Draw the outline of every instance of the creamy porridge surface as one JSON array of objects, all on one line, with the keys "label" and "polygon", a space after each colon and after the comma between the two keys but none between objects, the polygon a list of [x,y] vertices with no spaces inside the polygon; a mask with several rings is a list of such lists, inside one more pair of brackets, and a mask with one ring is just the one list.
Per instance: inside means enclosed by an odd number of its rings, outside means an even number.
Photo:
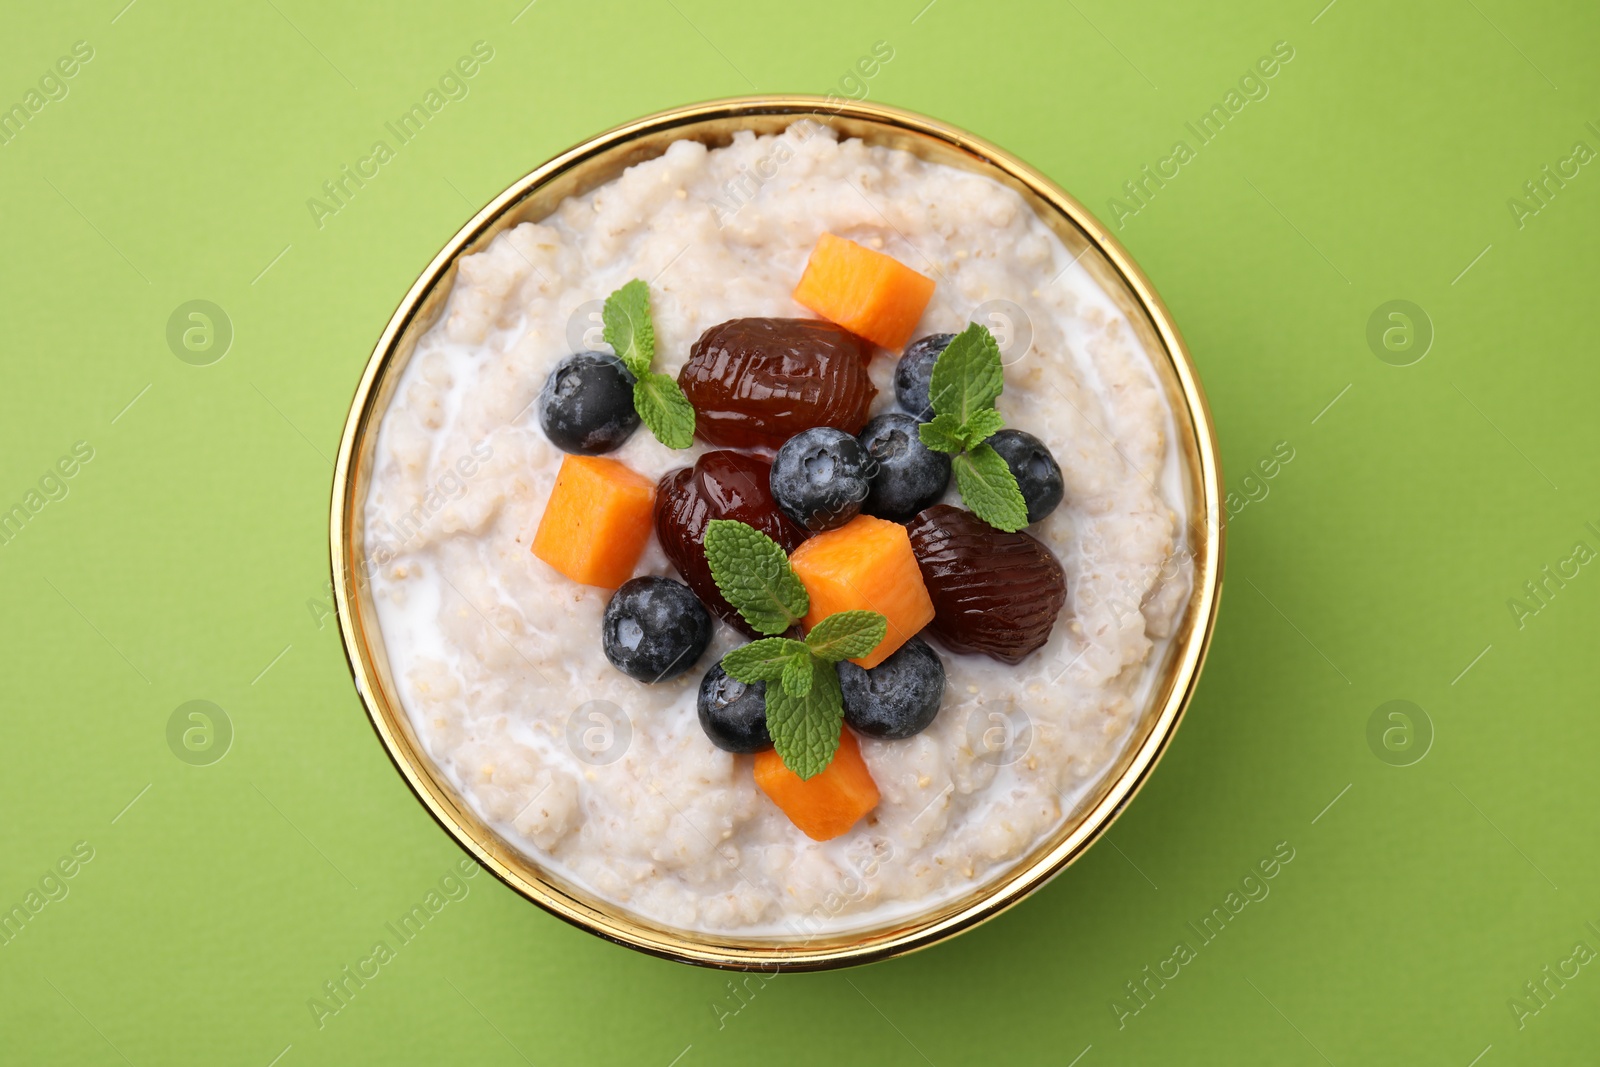
[{"label": "creamy porridge surface", "polygon": [[[1190,587],[1171,415],[1142,346],[1108,297],[1015,193],[987,178],[851,140],[808,122],[771,137],[742,133],[720,150],[683,140],[536,224],[522,223],[463,261],[443,318],[420,342],[382,423],[365,523],[378,621],[405,709],[431,757],[497,832],[541,864],[648,919],[681,928],[761,934],[829,932],[878,923],[954,897],[1000,873],[1061,823],[1101,780],[1127,745]],[[958,330],[984,301],[1009,300],[1028,309],[1033,341],[1025,356],[1009,351],[1001,413],[1049,445],[1065,473],[1066,502],[1029,531],[1051,547],[1067,572],[1068,600],[1047,645],[1016,666],[939,649],[948,674],[945,701],[933,726],[906,741],[861,741],[882,802],[850,832],[825,844],[809,840],[753,785],[749,758],[718,750],[703,734],[694,712],[700,675],[741,638],[722,622],[698,668],[663,684],[642,685],[612,667],[601,652],[600,621],[609,593],[573,583],[530,554],[530,543],[563,456],[541,433],[534,400],[554,364],[585,342],[586,306],[635,277],[649,280],[658,342],[655,369],[675,375],[701,330],[737,316],[807,316],[790,294],[819,235],[827,231],[886,252],[939,283],[915,335]],[[641,428],[612,456],[654,480],[705,451],[673,452]],[[895,354],[877,353],[869,369],[879,391],[872,412],[892,409]],[[636,574],[674,574],[653,541]]]}]

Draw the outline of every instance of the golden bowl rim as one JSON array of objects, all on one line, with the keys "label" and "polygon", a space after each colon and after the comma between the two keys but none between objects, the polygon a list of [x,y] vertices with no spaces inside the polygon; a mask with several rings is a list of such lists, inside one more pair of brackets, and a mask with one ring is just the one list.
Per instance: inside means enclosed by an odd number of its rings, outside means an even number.
[{"label": "golden bowl rim", "polygon": [[[1124,247],[1080,202],[1034,168],[1004,150],[953,125],[896,106],[803,94],[762,94],[712,100],[658,111],[590,137],[525,174],[481,209],[451,238],[411,285],[386,325],[361,375],[341,437],[330,497],[330,561],[342,646],[369,721],[402,778],[435,820],[465,851],[513,890],[559,918],[616,943],[677,962],[735,970],[812,971],[871,963],[931,946],[990,919],[1021,901],[1079,858],[1110,826],[1142,787],[1164,753],[1193,695],[1212,638],[1221,593],[1224,540],[1221,477],[1213,421],[1188,349],[1157,292]],[[1041,204],[1059,215],[1046,224],[1069,223],[1128,289],[1162,349],[1148,354],[1172,395],[1174,383],[1183,408],[1173,410],[1175,429],[1189,475],[1193,584],[1183,630],[1175,634],[1162,703],[1138,745],[1121,754],[1122,768],[1076,821],[1069,817],[1029,854],[951,906],[950,902],[877,929],[847,931],[799,942],[675,929],[647,921],[546,871],[493,834],[438,772],[411,733],[406,714],[373,661],[367,626],[382,644],[376,622],[357,610],[363,603],[355,579],[365,472],[360,462],[388,407],[375,411],[378,389],[393,364],[397,378],[405,364],[395,355],[425,300],[436,291],[447,293],[459,256],[536,191],[644,138],[720,123],[730,130],[803,118],[872,129],[946,156],[956,152],[966,168],[983,172],[1024,193],[1037,212]]]}]

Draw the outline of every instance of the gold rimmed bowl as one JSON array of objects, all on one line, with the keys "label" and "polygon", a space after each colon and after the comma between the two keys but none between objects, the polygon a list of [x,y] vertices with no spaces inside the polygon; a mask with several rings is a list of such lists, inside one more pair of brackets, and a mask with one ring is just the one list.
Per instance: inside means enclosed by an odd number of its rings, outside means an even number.
[{"label": "gold rimmed bowl", "polygon": [[[928,946],[993,917],[1054,877],[1091,846],[1138,791],[1163,753],[1194,690],[1212,630],[1220,592],[1223,541],[1216,446],[1206,403],[1184,343],[1160,299],[1128,254],[1081,204],[1031,167],[997,147],[946,124],[897,108],[820,97],[765,95],[721,100],[663,111],[597,135],[528,173],[479,211],[427,265],[391,317],[363,373],[344,429],[333,484],[330,530],[332,574],[342,638],[357,689],[376,732],[398,770],[430,813],[461,846],[514,890],[562,919],[620,944],[677,961],[732,969],[817,970],[871,962]],[[725,146],[736,132],[774,133],[803,118],[825,124],[845,136],[909,151],[922,159],[985,174],[1018,192],[1123,311],[1149,355],[1172,410],[1187,520],[1182,551],[1193,570],[1189,596],[1134,728],[1119,758],[1066,820],[1022,857],[963,895],[868,929],[811,936],[744,936],[677,929],[645,919],[550,871],[502,838],[476,814],[427,754],[399,700],[371,595],[363,519],[379,427],[417,342],[440,317],[461,257],[482,250],[499,233],[523,222],[545,219],[567,197],[585,194],[684,138]]]}]

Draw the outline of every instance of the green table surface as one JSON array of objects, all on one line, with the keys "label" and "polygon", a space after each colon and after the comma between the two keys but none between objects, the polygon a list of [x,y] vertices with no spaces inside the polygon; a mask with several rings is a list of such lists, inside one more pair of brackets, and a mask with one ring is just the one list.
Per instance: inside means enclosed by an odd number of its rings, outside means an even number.
[{"label": "green table surface", "polygon": [[[1595,785],[1599,519],[1593,290],[1600,264],[1600,16],[1590,4],[1488,0],[1182,3],[842,2],[478,0],[432,6],[98,1],[7,5],[0,41],[0,106],[24,108],[0,134],[3,220],[0,507],[23,507],[0,550],[5,655],[0,908],[23,908],[0,943],[0,1060],[27,1064],[714,1063],[1469,1064],[1592,1062],[1600,1028],[1600,788]],[[1103,842],[1022,906],[946,945],[869,968],[756,982],[737,996],[728,975],[649,959],[564,925],[482,873],[333,1014],[309,1006],[464,857],[402,785],[361,712],[326,602],[329,466],[355,382],[381,327],[421,267],[474,210],[524,172],[595,131],[667,106],[756,90],[864,93],[974,130],[1042,168],[1115,228],[1173,310],[1210,394],[1232,503],[1223,609],[1198,693],[1160,769]],[[477,43],[493,57],[336,213],[307,206]],[[195,699],[221,707],[211,738],[168,734]],[[213,303],[211,336],[168,331],[196,299]],[[852,72],[880,41],[894,53],[869,79]]]}]

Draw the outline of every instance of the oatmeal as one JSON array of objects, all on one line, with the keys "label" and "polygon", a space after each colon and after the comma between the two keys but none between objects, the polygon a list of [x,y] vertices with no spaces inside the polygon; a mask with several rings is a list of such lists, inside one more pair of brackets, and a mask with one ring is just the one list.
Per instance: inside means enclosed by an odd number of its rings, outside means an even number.
[{"label": "oatmeal", "polygon": [[[649,920],[675,927],[756,935],[831,932],[879,924],[952,898],[1001,873],[1077,812],[1129,744],[1190,589],[1179,464],[1171,414],[1146,351],[1109,297],[1017,194],[990,179],[801,123],[774,137],[741,133],[720,149],[685,140],[535,223],[519,224],[463,260],[443,317],[419,342],[381,425],[365,521],[379,623],[403,706],[431,759],[496,832],[548,869]],[[885,255],[931,283],[911,337],[960,334],[986,301],[1009,301],[1026,309],[1031,344],[1006,346],[998,415],[1053,457],[1060,485],[1017,477],[1033,520],[1018,534],[993,533],[969,514],[955,478],[914,519],[857,517],[850,524],[896,549],[909,522],[907,587],[926,576],[930,642],[894,631],[928,623],[919,603],[887,610],[887,644],[914,650],[944,681],[913,734],[884,739],[846,727],[836,760],[858,759],[877,794],[870,810],[831,840],[815,840],[751,771],[763,759],[714,745],[697,712],[705,677],[724,654],[758,634],[668,558],[676,542],[640,529],[634,553],[587,560],[584,585],[531,549],[564,480],[592,476],[616,499],[614,526],[663,495],[674,471],[749,463],[765,475],[779,436],[716,444],[718,393],[682,368],[755,322],[813,318],[819,345],[860,345],[861,378],[828,380],[827,408],[857,421],[896,410],[901,348],[860,340],[898,325],[887,312],[832,328],[796,301],[796,286],[829,238]],[[670,449],[649,426],[632,430],[573,407],[581,426],[550,417],[540,395],[558,364],[583,351],[605,352],[590,309],[634,278],[648,283],[655,371],[680,380],[696,411],[694,444]],[[928,569],[935,551],[956,552],[968,537],[1024,538],[995,551],[1015,563],[1013,600],[1059,571],[1060,598],[984,640],[965,640],[945,615],[962,591]],[[612,589],[627,575],[689,581],[710,614],[706,651],[655,681],[632,614],[617,623]],[[788,550],[816,605],[827,599],[804,565],[835,509],[888,498],[876,483],[805,508],[776,476],[771,485],[795,531]],[[839,668],[847,706],[881,667],[868,656]],[[847,488],[857,455],[835,429],[822,454]],[[725,191],[759,163],[774,175],[731,211]],[[632,612],[679,610],[663,584],[664,602],[636,589]],[[556,444],[606,451],[584,467]],[[619,483],[605,463],[638,476]]]}]

